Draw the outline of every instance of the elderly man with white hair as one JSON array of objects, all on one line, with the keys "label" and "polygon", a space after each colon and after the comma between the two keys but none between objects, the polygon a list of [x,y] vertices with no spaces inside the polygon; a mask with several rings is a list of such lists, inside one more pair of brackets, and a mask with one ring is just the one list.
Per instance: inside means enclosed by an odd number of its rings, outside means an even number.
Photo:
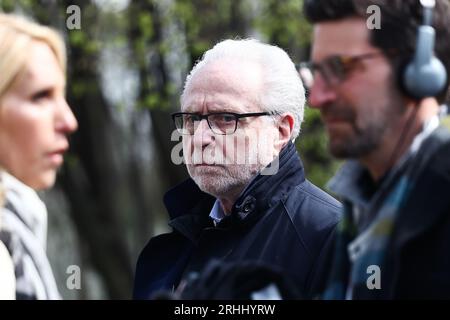
[{"label": "elderly man with white hair", "polygon": [[213,258],[228,262],[245,260],[261,263],[278,268],[295,281],[303,295],[308,295],[314,287],[321,285],[323,281],[321,274],[327,263],[322,258],[331,245],[330,240],[339,219],[340,203],[306,180],[302,163],[293,143],[299,134],[304,112],[305,95],[303,86],[293,62],[282,49],[253,40],[225,40],[210,49],[194,67],[187,78],[181,98],[181,111],[172,115],[175,126],[182,137],[183,157],[191,178],[169,191],[164,198],[170,217],[172,232],[152,238],[138,258],[135,280],[134,297],[138,299],[151,298],[157,290],[177,289],[181,280],[192,272],[198,272]]}]

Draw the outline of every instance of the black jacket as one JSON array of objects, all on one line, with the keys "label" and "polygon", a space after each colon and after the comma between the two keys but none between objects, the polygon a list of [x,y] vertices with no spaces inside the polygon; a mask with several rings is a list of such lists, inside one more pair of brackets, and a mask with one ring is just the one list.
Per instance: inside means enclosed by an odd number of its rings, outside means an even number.
[{"label": "black jacket", "polygon": [[244,260],[261,262],[279,267],[296,282],[302,294],[307,295],[326,280],[322,277],[327,265],[325,259],[328,255],[335,227],[339,219],[341,208],[339,202],[306,180],[302,164],[293,144],[289,143],[282,151],[279,158],[279,170],[275,175],[267,176],[260,175],[254,179],[237,200],[230,215],[214,227],[209,214],[216,199],[201,191],[191,179],[186,181],[166,194],[164,200],[171,219],[169,225],[174,229],[171,233],[159,235],[151,239],[140,255],[137,263],[134,288],[134,299],[148,299],[158,290],[175,288],[186,274],[191,271],[200,271],[212,257],[230,262]]},{"label": "black jacket", "polygon": [[[400,212],[394,228],[393,236],[390,243],[386,262],[381,268],[381,282],[387,285],[380,292],[379,299],[450,299],[450,133],[445,129],[441,127],[434,132],[423,144],[435,143],[439,146],[431,157],[416,183],[406,204]],[[355,298],[365,298],[363,290],[355,292]]]}]

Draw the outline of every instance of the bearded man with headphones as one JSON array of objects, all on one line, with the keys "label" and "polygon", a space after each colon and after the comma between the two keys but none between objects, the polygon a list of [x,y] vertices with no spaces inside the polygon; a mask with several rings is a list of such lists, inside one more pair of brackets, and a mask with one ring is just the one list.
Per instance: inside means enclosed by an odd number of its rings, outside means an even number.
[{"label": "bearded man with headphones", "polygon": [[[439,114],[448,98],[450,63],[450,0],[304,0],[305,15],[313,24],[313,43],[310,63],[301,65],[300,74],[309,88],[309,102],[312,107],[319,109],[329,138],[329,147],[333,155],[347,161],[329,184],[329,189],[344,201],[344,216],[337,233],[333,250],[330,254],[327,285],[323,288],[321,297],[325,299],[353,299],[450,298],[450,133],[440,125]],[[377,5],[381,14],[381,27],[370,31],[366,23],[368,7]]]}]

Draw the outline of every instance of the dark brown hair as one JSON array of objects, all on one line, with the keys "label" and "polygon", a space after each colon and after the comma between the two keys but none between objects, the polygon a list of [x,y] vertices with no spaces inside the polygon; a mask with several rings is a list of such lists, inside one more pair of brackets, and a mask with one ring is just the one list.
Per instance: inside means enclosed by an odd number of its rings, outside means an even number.
[{"label": "dark brown hair", "polygon": [[[372,5],[376,5],[380,8],[381,14],[381,28],[371,30],[371,44],[381,49],[389,60],[395,71],[397,76],[400,77],[401,70],[413,57],[415,50],[418,26],[422,24],[423,8],[419,0],[305,0],[304,5],[304,11],[308,19],[313,23],[318,23],[327,21],[338,20],[351,17],[360,17],[364,19],[368,19],[367,8]],[[448,88],[450,73],[450,0],[436,0],[436,7],[434,11],[434,21],[433,25],[436,31],[436,40],[435,49],[436,55],[443,63],[447,71],[447,81],[446,90],[436,97],[439,103],[443,103],[447,95],[450,99],[450,93]],[[393,56],[392,52],[396,52]]]}]

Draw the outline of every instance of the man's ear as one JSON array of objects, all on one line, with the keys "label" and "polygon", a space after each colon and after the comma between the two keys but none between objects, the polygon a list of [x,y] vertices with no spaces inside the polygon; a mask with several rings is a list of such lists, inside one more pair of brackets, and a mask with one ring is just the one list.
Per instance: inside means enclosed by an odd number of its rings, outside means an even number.
[{"label": "man's ear", "polygon": [[278,116],[277,126],[278,128],[278,138],[275,143],[275,147],[279,152],[291,139],[295,121],[294,116],[290,113],[285,113],[283,114]]}]

